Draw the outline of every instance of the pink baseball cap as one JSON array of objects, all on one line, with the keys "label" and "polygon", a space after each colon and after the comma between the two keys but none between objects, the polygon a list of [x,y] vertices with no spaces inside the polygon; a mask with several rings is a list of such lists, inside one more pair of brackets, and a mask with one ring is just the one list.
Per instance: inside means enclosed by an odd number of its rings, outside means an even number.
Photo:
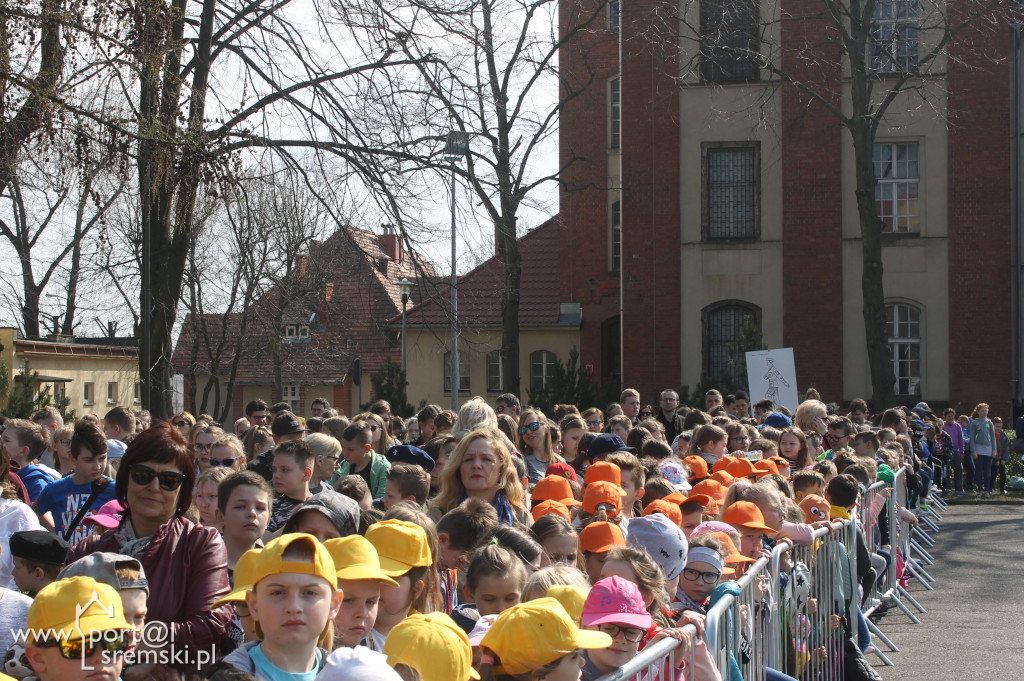
[{"label": "pink baseball cap", "polygon": [[86,516],[82,521],[83,524],[87,524],[94,523],[109,529],[119,526],[125,508],[118,500],[112,500],[100,506],[94,514]]},{"label": "pink baseball cap", "polygon": [[633,583],[616,576],[612,576],[598,581],[592,588],[583,606],[582,623],[586,627],[609,623],[621,624],[648,630],[652,625],[652,618],[645,606],[639,588]]}]

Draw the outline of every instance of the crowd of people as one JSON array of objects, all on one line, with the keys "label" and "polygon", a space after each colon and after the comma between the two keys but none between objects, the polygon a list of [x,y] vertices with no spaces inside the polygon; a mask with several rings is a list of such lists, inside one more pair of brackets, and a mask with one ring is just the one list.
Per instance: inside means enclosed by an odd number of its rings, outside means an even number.
[{"label": "crowd of people", "polygon": [[[476,396],[455,413],[431,404],[403,422],[383,400],[350,419],[317,397],[305,419],[282,404],[254,400],[230,427],[185,412],[152,424],[147,412],[120,407],[67,424],[51,406],[26,419],[0,419],[0,648],[8,675],[47,681],[207,678],[219,681],[310,681],[515,679],[591,681],[619,668],[652,642],[669,637],[681,642],[680,668],[663,670],[663,678],[710,680],[727,678],[701,640],[706,613],[755,562],[784,538],[795,545],[810,543],[815,528],[851,514],[864,489],[905,469],[909,522],[933,485],[962,494],[1004,489],[1010,441],[984,403],[963,417],[948,408],[939,419],[926,403],[871,415],[864,400],[827,405],[812,391],[796,410],[710,390],[703,409],[682,406],[672,389],[647,406],[634,389],[603,410],[589,405],[557,405],[549,415],[505,393],[492,404]],[[854,655],[870,651],[871,639],[858,606],[854,617],[833,624],[855,641]],[[862,587],[894,567],[883,545],[857,566]],[[796,671],[783,664],[766,678],[788,680]]]}]

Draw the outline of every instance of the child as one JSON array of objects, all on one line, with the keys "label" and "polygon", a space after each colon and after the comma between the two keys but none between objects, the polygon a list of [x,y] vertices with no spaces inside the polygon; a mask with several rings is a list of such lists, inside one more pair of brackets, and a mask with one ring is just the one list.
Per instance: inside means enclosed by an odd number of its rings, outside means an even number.
[{"label": "child", "polygon": [[814,465],[814,460],[808,448],[807,438],[802,430],[793,426],[784,429],[778,440],[778,454],[788,462],[793,473],[807,469]]},{"label": "child", "polygon": [[28,612],[27,627],[30,634],[25,654],[39,681],[84,681],[88,679],[119,679],[130,639],[127,635],[134,628],[125,619],[120,597],[114,589],[89,577],[76,577],[51,584],[40,591]]},{"label": "child", "polygon": [[373,499],[366,481],[360,475],[348,475],[338,479],[335,485],[336,490],[340,493],[351,498],[356,501],[361,511],[369,511],[373,506]]},{"label": "child", "polygon": [[439,546],[437,565],[439,573],[440,595],[445,613],[450,615],[458,604],[458,597],[456,585],[456,571],[466,569],[474,552],[482,545],[498,523],[497,513],[493,505],[482,500],[470,497],[440,519],[436,525]]},{"label": "child", "polygon": [[50,532],[43,530],[29,530],[12,534],[9,543],[14,565],[12,576],[19,590],[32,597],[46,586],[56,580],[60,571],[63,567],[69,547],[68,543]]},{"label": "child", "polygon": [[582,527],[594,522],[611,522],[621,527],[625,525],[622,513],[622,501],[625,491],[614,483],[603,481],[587,484],[582,505],[582,510],[577,519],[578,524]]},{"label": "child", "polygon": [[360,519],[360,512],[356,503],[351,499],[332,490],[328,489],[315,494],[294,509],[291,516],[279,532],[283,534],[298,532],[314,535],[322,544],[327,540],[349,536],[357,533]]},{"label": "child", "polygon": [[272,478],[274,490],[277,495],[272,504],[271,517],[264,537],[264,541],[269,541],[273,533],[287,521],[296,507],[311,496],[308,486],[312,473],[312,467],[314,456],[312,450],[301,440],[290,440],[277,445],[274,450],[272,466],[273,474]]},{"label": "child", "polygon": [[2,436],[3,445],[11,461],[11,470],[16,472],[24,485],[29,497],[29,503],[35,502],[45,486],[61,477],[58,472],[39,463],[39,458],[47,448],[48,438],[40,425],[24,419],[13,419],[6,423]]},{"label": "child", "polygon": [[515,606],[499,615],[481,642],[481,663],[479,669],[482,681],[494,681],[500,678],[524,678],[545,679],[578,679],[581,662],[580,649],[588,650],[606,648],[613,644],[611,637],[602,632],[579,630],[561,604],[554,598],[546,597]]},{"label": "child", "polygon": [[698,456],[704,460],[709,467],[713,467],[727,452],[728,436],[722,428],[712,424],[706,424],[699,427],[694,433],[689,444],[687,451],[687,456]]},{"label": "child", "polygon": [[414,678],[424,681],[469,681],[478,677],[473,668],[473,652],[467,636],[447,615],[440,613],[421,614],[417,613],[409,616],[394,628],[383,651],[389,662],[403,679]]},{"label": "child", "polygon": [[685,537],[689,538],[694,530],[703,520],[704,510],[707,505],[715,503],[709,496],[697,494],[699,495],[691,495],[684,503],[680,505],[681,519],[680,527]]},{"label": "child", "polygon": [[341,606],[334,621],[334,646],[339,647],[355,647],[369,637],[377,617],[382,586],[398,588],[399,584],[381,570],[379,557],[375,548],[366,538],[356,535],[325,541],[325,546],[331,554],[337,568],[338,584],[342,594]]},{"label": "child", "polygon": [[327,549],[312,536],[303,534],[288,534],[272,541],[261,551],[255,562],[252,587],[246,594],[246,601],[262,640],[245,644],[225,657],[215,668],[219,671],[234,669],[250,674],[260,681],[275,681],[285,678],[299,678],[318,671],[324,666],[326,651],[317,646],[320,640],[332,641],[333,634],[331,624],[340,606],[335,565]]},{"label": "child", "polygon": [[531,528],[531,534],[541,546],[544,551],[545,565],[568,565],[573,567],[582,568],[579,546],[579,536],[572,527],[569,520],[557,514],[548,514],[537,519]]},{"label": "child", "polygon": [[720,581],[725,571],[725,564],[720,542],[715,538],[708,535],[690,536],[686,567],[682,572],[676,597],[682,610],[695,612],[706,616],[706,606],[712,592]]},{"label": "child", "polygon": [[409,501],[420,507],[426,503],[430,487],[430,475],[422,468],[409,464],[396,464],[391,467],[386,476],[385,494],[383,496],[383,505],[385,510],[389,510],[396,504],[402,501]]},{"label": "child", "polygon": [[351,474],[360,475],[366,482],[373,499],[382,498],[386,491],[386,477],[390,464],[384,456],[374,451],[371,443],[373,433],[369,422],[363,421],[353,423],[343,432],[341,442],[344,461],[339,468],[334,479]]},{"label": "child", "polygon": [[[257,633],[254,621],[246,601],[246,593],[252,589],[252,584],[256,563],[262,548],[258,548],[245,552],[235,563],[234,569],[229,571],[229,579],[232,589],[229,593],[213,603],[211,607],[216,608],[229,603],[233,606],[234,613],[227,629],[227,637],[233,648],[238,648],[248,642],[257,641],[261,638]],[[262,478],[258,473],[252,472],[258,477]]]},{"label": "child", "polygon": [[433,583],[433,563],[426,531],[417,524],[398,520],[384,520],[370,526],[365,535],[377,551],[382,572],[399,583],[397,587],[385,585],[381,587],[381,598],[376,621],[367,638],[365,644],[375,650],[382,651],[390,630],[414,609],[421,612],[426,611],[430,590],[428,582]]},{"label": "child", "polygon": [[468,635],[480,618],[489,615],[497,615],[520,602],[522,593],[527,577],[526,569],[521,561],[511,550],[492,544],[484,546],[477,551],[466,572],[466,580],[462,590],[467,601],[453,612],[452,618]]},{"label": "child", "polygon": [[196,481],[195,506],[199,514],[200,524],[223,531],[217,519],[218,486],[231,475],[233,471],[230,467],[212,466],[201,473]]},{"label": "child", "polygon": [[247,470],[236,473],[224,480],[218,487],[216,518],[222,530],[224,543],[227,550],[229,580],[233,585],[232,572],[241,557],[247,552],[256,548],[265,532],[270,519],[271,491],[265,479],[256,472]]},{"label": "child", "polygon": [[580,677],[581,681],[593,681],[620,668],[637,655],[640,645],[655,624],[642,599],[640,590],[636,584],[615,575],[601,580],[594,585],[584,604],[582,615],[582,624],[586,629],[605,633],[613,640],[611,646],[583,652],[584,666]]},{"label": "child", "polygon": [[583,529],[580,533],[580,548],[583,553],[585,570],[592,584],[600,580],[601,572],[609,551],[614,547],[625,547],[625,540],[621,530],[618,526],[608,522],[594,522]]},{"label": "child", "polygon": [[312,475],[308,485],[311,493],[315,494],[321,491],[334,489],[330,482],[338,471],[340,467],[342,454],[342,447],[339,440],[325,433],[313,432],[302,440],[313,450],[315,458]]},{"label": "child", "polygon": [[138,636],[143,636],[147,611],[147,600],[150,594],[149,584],[140,561],[129,556],[111,553],[97,552],[84,557],[66,566],[58,575],[58,581],[80,576],[92,578],[115,589],[120,596],[125,620],[134,627]]},{"label": "child", "polygon": [[0,654],[5,654],[14,643],[22,643],[23,641],[15,639],[15,633],[24,629],[26,625],[27,615],[32,601],[30,597],[4,586],[0,586]]},{"label": "child", "polygon": [[102,427],[104,434],[108,440],[108,449],[111,466],[116,472],[128,443],[134,438],[136,421],[133,411],[125,407],[114,407],[104,415]]},{"label": "child", "polygon": [[561,475],[549,474],[537,482],[530,496],[532,507],[549,500],[559,502],[566,506],[580,505],[574,498],[570,480]]},{"label": "child", "polygon": [[[676,593],[680,576],[687,563],[688,542],[681,529],[660,513],[631,521],[629,535],[627,539],[627,547],[644,551],[659,568],[663,576],[664,583],[662,589],[665,595],[671,596]],[[674,614],[670,612],[663,594],[657,593],[661,608],[657,611],[652,611],[652,615],[659,620],[659,624],[664,627],[672,627]],[[611,569],[608,564],[618,555],[618,551],[612,551],[601,573]]]},{"label": "child", "polygon": [[764,550],[763,540],[766,534],[774,534],[776,530],[766,524],[762,513],[756,504],[748,501],[738,501],[726,509],[721,520],[725,523],[731,525],[740,533],[741,541],[739,548],[742,555],[752,558],[759,558]]},{"label": "child", "polygon": [[819,473],[822,475],[826,485],[833,478],[838,474],[835,464],[831,461],[818,461],[813,467],[814,471]]},{"label": "child", "polygon": [[209,463],[211,467],[224,467],[234,472],[245,470],[246,466],[246,460],[242,443],[237,436],[227,434],[216,439],[211,446],[209,457]]},{"label": "child", "polygon": [[70,451],[75,463],[73,473],[46,486],[38,495],[34,507],[42,525],[53,531],[73,544],[90,535],[90,528],[82,524],[83,519],[114,499],[115,487],[113,480],[103,475],[107,461],[107,441],[97,426],[87,421],[79,420],[75,425],[71,440]]},{"label": "child", "polygon": [[794,500],[798,502],[807,496],[814,495],[820,496],[824,493],[825,483],[825,479],[820,472],[809,470],[799,470],[794,473],[792,479],[792,485]]},{"label": "child", "polygon": [[626,491],[622,503],[623,515],[628,519],[640,514],[639,501],[643,499],[646,480],[646,471],[636,456],[628,452],[615,452],[608,455],[606,460],[620,468],[620,486]]},{"label": "child", "polygon": [[317,681],[403,681],[402,677],[389,665],[386,657],[381,653],[373,651],[361,646],[339,648],[331,652],[322,671],[317,676]]}]

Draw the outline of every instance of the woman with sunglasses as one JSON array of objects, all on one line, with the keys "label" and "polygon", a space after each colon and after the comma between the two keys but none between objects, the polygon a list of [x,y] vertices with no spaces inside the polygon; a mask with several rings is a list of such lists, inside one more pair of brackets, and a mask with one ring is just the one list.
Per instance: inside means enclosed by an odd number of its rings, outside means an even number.
[{"label": "woman with sunglasses", "polygon": [[184,437],[168,421],[153,425],[135,438],[125,451],[115,485],[116,497],[126,508],[120,525],[102,535],[87,538],[70,549],[67,563],[99,551],[126,554],[141,561],[150,584],[147,621],[164,623],[167,627],[166,644],[172,644],[177,658],[186,657],[182,664],[194,664],[197,650],[212,651],[221,644],[231,619],[230,608],[224,607],[211,610],[210,604],[229,593],[226,549],[216,529],[198,526],[184,516],[192,501],[195,478],[195,465],[190,448]]},{"label": "woman with sunglasses", "polygon": [[539,409],[529,408],[521,414],[519,425],[519,450],[522,454],[527,467],[527,474],[531,487],[546,475],[547,468],[552,464],[565,461],[555,451],[548,432],[549,428],[545,415]]}]

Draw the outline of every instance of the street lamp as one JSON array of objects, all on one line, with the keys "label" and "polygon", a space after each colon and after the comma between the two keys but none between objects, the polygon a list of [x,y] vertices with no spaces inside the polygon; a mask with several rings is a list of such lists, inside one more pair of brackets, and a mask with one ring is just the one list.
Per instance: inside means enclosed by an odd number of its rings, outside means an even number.
[{"label": "street lamp", "polygon": [[452,410],[457,413],[459,408],[459,393],[460,381],[458,336],[456,249],[456,216],[455,212],[456,172],[456,161],[463,156],[468,156],[469,150],[469,144],[468,133],[454,130],[448,133],[443,157],[450,163],[451,177],[451,304],[452,312],[451,319],[452,393]]},{"label": "street lamp", "polygon": [[407,307],[410,297],[413,283],[404,277],[398,284],[400,291],[402,306],[402,348],[401,352],[402,364],[402,371],[405,375],[407,368],[407,345],[406,341]]}]

